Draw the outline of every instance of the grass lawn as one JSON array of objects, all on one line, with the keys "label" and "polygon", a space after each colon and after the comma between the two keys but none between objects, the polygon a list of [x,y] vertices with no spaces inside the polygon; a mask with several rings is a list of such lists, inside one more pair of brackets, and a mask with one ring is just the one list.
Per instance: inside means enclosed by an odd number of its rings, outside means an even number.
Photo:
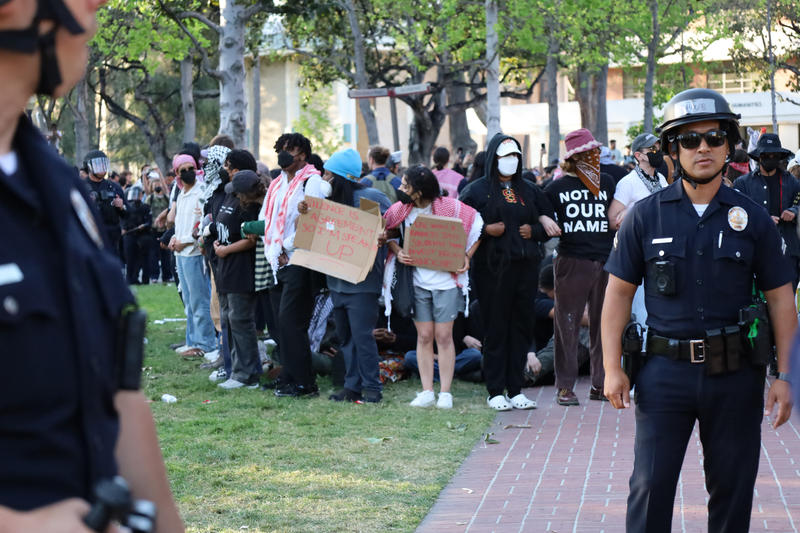
[{"label": "grass lawn", "polygon": [[[257,531],[262,532],[355,532],[414,531],[454,472],[494,419],[494,412],[486,408],[484,385],[456,381],[453,388],[454,410],[414,409],[406,405],[420,388],[418,378],[387,385],[381,405],[337,404],[326,399],[332,388],[328,378],[319,379],[321,398],[307,399],[276,398],[271,394],[252,390],[223,391],[208,381],[209,371],[197,369],[199,362],[183,360],[168,348],[170,343],[182,341],[185,322],[152,323],[157,319],[182,317],[182,308],[174,286],[153,285],[135,288],[141,305],[148,311],[147,346],[143,386],[154,413],[171,485],[189,532]],[[159,401],[164,392],[178,397],[178,403],[168,404]]]}]

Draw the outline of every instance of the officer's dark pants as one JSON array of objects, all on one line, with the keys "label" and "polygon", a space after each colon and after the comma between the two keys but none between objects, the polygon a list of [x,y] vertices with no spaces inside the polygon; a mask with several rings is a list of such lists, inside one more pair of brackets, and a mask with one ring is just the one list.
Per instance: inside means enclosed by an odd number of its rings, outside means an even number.
[{"label": "officer's dark pants", "polygon": [[382,392],[382,386],[379,376],[379,358],[376,341],[372,333],[378,314],[378,293],[358,293],[350,294],[331,291],[333,306],[333,314],[336,325],[337,336],[341,344],[340,350],[344,358],[346,370],[344,387],[355,392],[369,391]]},{"label": "officer's dark pants", "polygon": [[596,388],[602,388],[604,380],[604,372],[602,364],[602,348],[600,334],[600,320],[608,274],[604,271],[602,262],[559,255],[554,260],[555,294],[554,321],[555,386],[560,389],[572,389],[578,376],[578,334],[584,310],[588,302],[590,342],[590,363],[591,385]]},{"label": "officer's dark pants", "polygon": [[139,272],[142,271],[141,284],[147,284],[150,280],[150,265],[148,260],[149,248],[151,239],[149,235],[144,235],[136,233],[123,236],[123,244],[125,252],[126,264],[126,276],[128,284],[135,284],[139,283]]},{"label": "officer's dark pants", "polygon": [[282,365],[281,380],[285,382],[305,386],[315,384],[315,379],[312,370],[308,330],[314,307],[314,299],[312,293],[311,271],[300,266],[287,266],[277,271],[278,285],[270,290],[270,297],[278,323],[278,335],[279,361]]},{"label": "officer's dark pants", "polygon": [[163,231],[154,235],[151,239],[149,265],[150,263],[150,271],[151,279],[155,280],[158,275],[160,265],[161,279],[164,282],[170,281],[173,276],[173,255],[171,251],[167,249],[161,249],[159,240],[163,233]]},{"label": "officer's dark pants", "polygon": [[708,504],[708,533],[745,532],[749,530],[752,500],[760,453],[760,429],[763,415],[764,371],[747,366],[737,372],[707,377],[703,365],[654,356],[642,369],[636,383],[636,432],[634,470],[630,480],[626,526],[627,533],[670,533],[676,486],[689,439],[697,419],[703,448],[706,485],[710,497]]},{"label": "officer's dark pants", "polygon": [[473,274],[477,291],[481,317],[484,321],[483,358],[483,371],[489,396],[501,395],[507,390],[510,397],[518,395],[524,383],[524,368],[528,349],[531,343],[533,331],[531,302],[535,293],[535,287],[531,273],[538,271],[539,261],[510,261],[506,270],[499,275],[483,266],[477,266]]},{"label": "officer's dark pants", "polygon": [[121,251],[121,231],[120,226],[117,225],[113,226],[105,226],[107,236],[110,242],[109,249],[119,258],[124,260]]},{"label": "officer's dark pants", "polygon": [[227,332],[232,362],[232,372],[230,377],[243,383],[250,384],[256,382],[261,372],[261,366],[254,320],[255,298],[255,293],[219,293],[220,311],[220,320],[227,325]]}]

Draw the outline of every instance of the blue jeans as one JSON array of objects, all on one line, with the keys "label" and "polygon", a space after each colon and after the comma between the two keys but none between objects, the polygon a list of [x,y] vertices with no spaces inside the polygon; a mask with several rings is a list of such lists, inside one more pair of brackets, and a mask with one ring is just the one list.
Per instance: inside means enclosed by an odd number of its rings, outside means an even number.
[{"label": "blue jeans", "polygon": [[379,358],[376,341],[372,333],[378,314],[378,293],[358,293],[350,294],[331,291],[334,318],[346,369],[344,387],[355,392],[370,391],[382,392],[382,386],[379,376]]},{"label": "blue jeans", "polygon": [[[482,356],[479,350],[472,348],[467,348],[456,355],[454,373],[456,377],[479,370],[481,367],[481,360]],[[405,353],[404,366],[407,370],[418,372],[417,352],[414,350]],[[434,360],[434,382],[439,382],[439,372],[438,361]]]},{"label": "blue jeans", "polygon": [[208,352],[215,350],[217,345],[215,330],[210,314],[210,278],[208,273],[204,270],[203,259],[202,255],[192,256],[184,256],[176,255],[177,269],[181,287],[187,320],[186,337],[185,341],[187,346],[196,347]]}]

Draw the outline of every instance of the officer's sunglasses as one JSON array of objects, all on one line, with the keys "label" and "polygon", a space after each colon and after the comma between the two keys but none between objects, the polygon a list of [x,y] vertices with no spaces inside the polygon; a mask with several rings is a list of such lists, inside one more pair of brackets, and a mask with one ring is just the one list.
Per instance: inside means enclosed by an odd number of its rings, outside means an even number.
[{"label": "officer's sunglasses", "polygon": [[709,147],[721,147],[726,141],[727,134],[726,131],[718,129],[714,129],[701,134],[694,131],[678,135],[676,138],[682,148],[687,149],[697,149],[700,145],[703,138]]}]

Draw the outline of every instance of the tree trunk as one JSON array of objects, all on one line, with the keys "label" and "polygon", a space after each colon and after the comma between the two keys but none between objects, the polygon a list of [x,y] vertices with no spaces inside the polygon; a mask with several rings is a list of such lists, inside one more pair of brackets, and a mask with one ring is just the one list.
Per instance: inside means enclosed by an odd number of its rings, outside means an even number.
[{"label": "tree trunk", "polygon": [[[464,148],[464,153],[470,152],[475,153],[478,144],[471,138],[470,134],[465,110],[459,110],[449,113],[450,139],[451,146],[455,152],[459,147]],[[446,89],[448,105],[457,104],[466,101],[466,89],[462,86],[455,86],[451,84]]]},{"label": "tree trunk", "polygon": [[594,75],[593,91],[594,101],[595,125],[592,131],[596,139],[604,145],[608,145],[607,99],[608,61],[606,61]]},{"label": "tree trunk", "polygon": [[88,90],[88,85],[84,76],[75,87],[76,102],[75,109],[75,115],[73,119],[75,138],[75,150],[74,159],[76,166],[82,166],[83,158],[90,149],[89,128],[89,118],[87,114]]},{"label": "tree trunk", "polygon": [[250,126],[251,138],[250,144],[251,152],[257,161],[260,157],[260,113],[261,109],[260,94],[260,56],[256,53],[253,59],[253,66],[251,70],[252,80],[252,121]]},{"label": "tree trunk", "polygon": [[[361,89],[365,89],[369,88],[366,72],[366,67],[363,35],[358,23],[358,17],[354,0],[346,0],[343,5],[347,11],[353,42],[354,50],[355,80],[357,88]],[[373,146],[380,143],[376,120],[369,99],[363,98],[358,100],[359,108],[366,126],[369,144]]]},{"label": "tree trunk", "polygon": [[500,117],[499,51],[497,30],[498,10],[496,0],[485,0],[486,24],[486,56],[487,70],[486,74],[487,94],[487,141],[491,140],[496,134],[501,132]]},{"label": "tree trunk", "polygon": [[222,78],[220,82],[220,133],[229,135],[237,147],[244,146],[246,141],[246,111],[244,54],[245,48],[246,21],[243,16],[244,8],[241,0],[220,0],[220,20],[219,53],[219,72]]},{"label": "tree trunk", "polygon": [[581,120],[581,126],[594,132],[596,118],[596,114],[593,107],[592,88],[593,78],[589,72],[588,65],[583,64],[576,67],[574,78],[574,83],[576,98],[579,104]]},{"label": "tree trunk", "polygon": [[649,0],[649,5],[651,14],[652,32],[652,36],[647,49],[647,54],[646,77],[644,91],[644,132],[653,132],[653,94],[656,65],[656,52],[660,37],[660,27],[658,9],[658,0]]},{"label": "tree trunk", "polygon": [[441,93],[429,95],[433,100],[429,102],[430,110],[424,103],[425,95],[421,95],[400,98],[412,108],[413,118],[410,128],[409,147],[409,165],[421,164],[429,165],[434,145],[445,119]]},{"label": "tree trunk", "polygon": [[[553,159],[558,158],[560,153],[560,128],[558,112],[558,88],[557,84],[558,76],[558,57],[560,46],[557,38],[554,33],[550,33],[548,40],[548,53],[545,71],[545,97],[548,105],[549,131],[548,154],[545,163],[545,167]],[[553,26],[548,24],[548,28]]]},{"label": "tree trunk", "polygon": [[193,62],[191,56],[188,56],[180,62],[180,92],[184,121],[183,142],[191,142],[195,140],[196,134],[196,117],[193,90]]}]

